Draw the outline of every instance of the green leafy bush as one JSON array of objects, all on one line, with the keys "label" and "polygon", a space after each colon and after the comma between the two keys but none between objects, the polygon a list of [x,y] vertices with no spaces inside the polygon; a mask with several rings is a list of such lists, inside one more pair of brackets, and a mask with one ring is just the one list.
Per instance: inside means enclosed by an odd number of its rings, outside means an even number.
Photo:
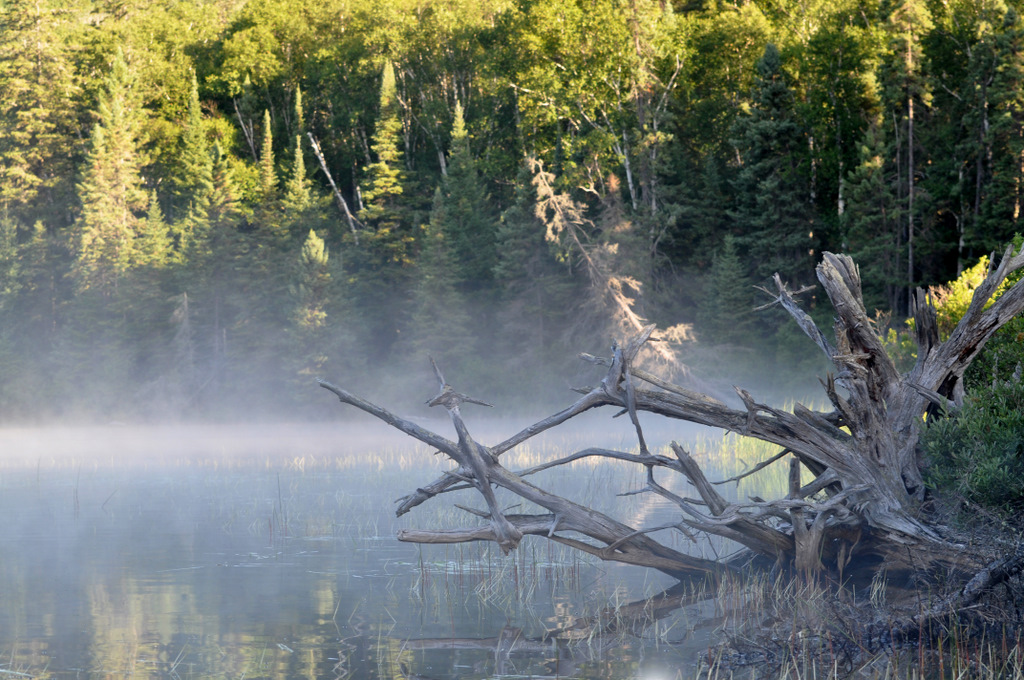
[{"label": "green leafy bush", "polygon": [[921,445],[928,459],[927,480],[933,488],[950,490],[985,506],[1006,510],[1024,507],[1024,386],[1018,379],[1012,379],[978,389],[967,395],[963,408],[952,418],[935,420],[923,431]]},{"label": "green leafy bush", "polygon": [[[1024,507],[1024,384],[1020,381],[1024,363],[1024,316],[1018,315],[1003,326],[990,340],[969,367],[964,377],[966,395],[964,406],[952,419],[937,419],[926,428],[920,442],[929,462],[927,477],[932,488],[950,490],[985,506],[1006,510]],[[936,305],[940,339],[946,340],[967,309],[976,287],[985,279],[990,261],[984,256],[974,267],[967,269],[954,283],[930,289]],[[997,297],[1022,277],[1019,271],[1011,275],[996,293]],[[1014,238],[1015,249],[1021,249],[1021,236]]]}]

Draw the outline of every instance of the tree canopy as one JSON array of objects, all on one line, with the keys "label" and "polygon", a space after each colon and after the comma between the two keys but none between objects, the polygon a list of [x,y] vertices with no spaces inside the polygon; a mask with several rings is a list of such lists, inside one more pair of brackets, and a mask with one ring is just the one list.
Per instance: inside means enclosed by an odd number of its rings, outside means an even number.
[{"label": "tree canopy", "polygon": [[[397,0],[117,2],[8,0],[0,5],[0,337],[0,399],[5,417],[215,415],[243,402],[247,410],[308,408],[317,390],[298,386],[314,372],[370,380],[367,363],[403,366],[409,354],[451,357],[453,378],[488,382],[472,356],[500,351],[511,366],[525,360],[538,383],[561,384],[521,348],[541,340],[547,360],[569,361],[594,329],[635,329],[642,319],[682,330],[690,349],[721,346],[723,353],[768,346],[778,358],[800,354],[769,310],[763,322],[739,322],[777,271],[792,289],[815,284],[813,270],[823,251],[848,252],[860,263],[865,302],[897,319],[907,316],[914,287],[945,283],[1020,231],[1024,173],[1024,38],[1020,0],[723,3],[639,0],[482,0],[460,3]],[[810,291],[806,302],[812,316],[821,291]]]}]

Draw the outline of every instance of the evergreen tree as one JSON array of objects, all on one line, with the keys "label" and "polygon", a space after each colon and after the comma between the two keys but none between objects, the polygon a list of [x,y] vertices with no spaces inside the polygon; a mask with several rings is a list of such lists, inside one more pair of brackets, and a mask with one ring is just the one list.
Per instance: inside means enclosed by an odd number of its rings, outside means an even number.
[{"label": "evergreen tree", "polygon": [[200,203],[207,198],[211,190],[213,160],[204,129],[196,77],[193,72],[184,128],[181,138],[174,178],[174,189],[179,205],[185,208],[189,207],[201,211],[206,208]]},{"label": "evergreen tree", "polygon": [[752,335],[754,319],[751,314],[753,303],[752,287],[744,271],[743,265],[737,253],[734,237],[726,233],[721,247],[715,254],[709,273],[697,320],[697,331],[701,337],[712,343],[739,347],[750,346],[754,339]]},{"label": "evergreen tree", "polygon": [[78,191],[83,210],[77,224],[76,280],[80,289],[94,289],[106,295],[116,288],[117,283],[136,259],[136,243],[141,221],[140,215],[148,208],[148,198],[142,187],[141,169],[143,162],[140,149],[142,142],[142,112],[135,88],[135,80],[124,59],[123,53],[118,48],[99,100],[96,123],[93,129],[85,172]]},{"label": "evergreen tree", "polygon": [[368,184],[362,193],[364,208],[360,214],[360,219],[375,230],[384,240],[389,241],[394,251],[391,259],[398,261],[405,258],[405,249],[400,240],[395,242],[399,231],[403,230],[405,217],[401,202],[404,191],[405,174],[402,168],[402,152],[399,147],[402,128],[393,66],[389,60],[384,67],[381,82],[378,119],[371,148],[377,160],[365,168]]},{"label": "evergreen tree", "polygon": [[472,356],[474,334],[465,299],[456,286],[455,270],[444,227],[447,222],[446,203],[441,190],[436,189],[430,221],[423,239],[423,247],[417,267],[417,281],[413,293],[413,309],[409,333],[401,346],[415,366],[424,366],[428,354],[444,367],[458,370],[465,366]]},{"label": "evergreen tree", "polygon": [[412,250],[414,239],[405,202],[405,173],[402,167],[401,136],[402,129],[393,66],[386,62],[382,73],[377,124],[372,139],[371,149],[377,160],[364,167],[368,184],[362,194],[364,204],[357,216],[368,229],[360,235],[358,247],[353,249],[352,269],[348,272],[353,281],[352,291],[359,307],[357,311],[374,349],[385,357],[399,336],[400,330],[407,319],[411,268],[413,263]]},{"label": "evergreen tree", "polygon": [[277,191],[277,182],[273,146],[272,120],[269,110],[265,110],[263,120],[263,132],[262,143],[260,149],[259,172],[261,197],[264,203],[268,203],[276,197]]},{"label": "evergreen tree", "polygon": [[1016,10],[1011,8],[1006,11],[1002,26],[995,38],[997,68],[991,90],[991,121],[990,134],[992,157],[992,177],[976,233],[977,249],[987,252],[1002,247],[1013,235],[1022,231],[1024,203],[1024,23]]},{"label": "evergreen tree", "polygon": [[282,206],[288,219],[296,220],[307,210],[311,207],[312,197],[310,184],[306,177],[306,171],[303,147],[303,139],[305,135],[305,127],[301,89],[297,88],[295,94],[294,117],[294,125],[296,132],[289,178],[286,182]]},{"label": "evergreen tree", "polygon": [[752,263],[754,282],[764,282],[778,272],[784,281],[795,287],[813,279],[813,255],[817,249],[811,191],[805,168],[807,146],[803,131],[795,118],[792,93],[783,70],[779,50],[769,43],[757,65],[757,74],[749,113],[738,118],[733,129],[734,142],[743,163],[733,184],[737,202],[733,217],[738,234],[737,245],[742,257]]},{"label": "evergreen tree", "polygon": [[302,146],[302,136],[296,134],[291,174],[286,182],[282,205],[287,219],[294,220],[301,218],[302,214],[312,206],[312,198],[310,184],[306,177]]},{"label": "evergreen tree", "polygon": [[859,163],[851,172],[847,181],[847,208],[843,218],[844,248],[859,265],[862,276],[863,299],[867,309],[896,310],[903,276],[901,251],[898,239],[899,229],[894,181],[888,171],[890,166],[886,161],[886,145],[883,126],[877,122],[869,128],[861,145]]},{"label": "evergreen tree", "polygon": [[448,174],[444,179],[445,205],[443,230],[455,264],[460,288],[465,291],[479,291],[490,287],[496,260],[495,235],[495,220],[490,213],[488,197],[478,173],[470,148],[461,105],[456,102]]},{"label": "evergreen tree", "polygon": [[[894,158],[897,177],[897,197],[902,237],[899,241],[906,245],[906,266],[904,280],[908,294],[917,283],[914,238],[919,224],[922,204],[918,176],[927,161],[921,143],[921,126],[931,100],[930,83],[924,70],[925,58],[923,42],[934,25],[925,0],[900,0],[889,15],[886,28],[890,36],[888,53],[882,68],[883,100],[886,110],[886,118],[896,121],[897,133],[892,140],[894,147],[889,157]],[[904,296],[901,303],[909,315],[909,294]]]},{"label": "evergreen tree", "polygon": [[171,244],[170,231],[162,210],[155,190],[149,194],[148,212],[145,217],[140,223],[136,253],[136,265],[149,267],[160,268],[169,263],[171,255]]},{"label": "evergreen tree", "polygon": [[306,131],[305,119],[303,107],[303,98],[301,88],[296,88],[294,106],[294,118],[293,125],[295,130],[295,134],[302,136],[305,135]]},{"label": "evergreen tree", "polygon": [[517,177],[514,203],[502,214],[496,236],[496,258],[494,278],[499,290],[500,309],[497,316],[501,331],[502,355],[518,367],[527,358],[544,361],[560,351],[560,344],[555,340],[562,335],[572,286],[569,269],[557,260],[551,244],[546,237],[547,227],[536,215],[537,198],[529,163],[524,160]]},{"label": "evergreen tree", "polygon": [[301,249],[297,270],[296,281],[291,288],[294,305],[292,317],[298,342],[297,355],[300,364],[296,372],[305,380],[322,374],[328,358],[324,351],[328,332],[328,307],[332,282],[328,251],[324,241],[311,229]]},{"label": "evergreen tree", "polygon": [[75,173],[72,165],[79,131],[75,103],[81,99],[81,89],[75,78],[74,53],[68,48],[66,36],[76,17],[51,0],[13,0],[0,6],[0,90],[4,93],[0,101],[0,200],[26,225],[41,219],[63,226],[73,198]]},{"label": "evergreen tree", "polygon": [[211,182],[208,196],[204,197],[202,203],[205,207],[204,220],[208,222],[211,229],[221,231],[225,229],[233,229],[242,212],[240,202],[239,194],[232,175],[227,155],[219,144],[215,144],[212,151]]}]

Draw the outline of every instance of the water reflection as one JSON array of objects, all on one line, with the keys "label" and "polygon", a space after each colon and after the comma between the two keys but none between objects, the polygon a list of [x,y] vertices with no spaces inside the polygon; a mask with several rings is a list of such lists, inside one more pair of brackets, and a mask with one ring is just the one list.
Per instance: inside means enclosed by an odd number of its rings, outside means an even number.
[{"label": "water reflection", "polygon": [[[665,606],[660,629],[609,630],[600,619],[630,599],[656,593],[671,582],[646,571],[598,564],[543,540],[527,541],[511,559],[483,544],[422,548],[394,540],[400,526],[455,526],[469,521],[451,502],[472,502],[472,496],[435,502],[400,520],[393,518],[391,500],[432,479],[445,463],[380,429],[361,436],[330,426],[293,430],[274,428],[229,432],[216,428],[170,428],[145,430],[11,431],[0,433],[0,585],[0,676],[64,678],[148,677],[319,678],[637,677],[644,667],[693,668],[697,651],[707,646],[709,611]],[[591,465],[552,483],[605,488],[614,475]],[[647,501],[629,501],[648,522],[660,512]]]}]

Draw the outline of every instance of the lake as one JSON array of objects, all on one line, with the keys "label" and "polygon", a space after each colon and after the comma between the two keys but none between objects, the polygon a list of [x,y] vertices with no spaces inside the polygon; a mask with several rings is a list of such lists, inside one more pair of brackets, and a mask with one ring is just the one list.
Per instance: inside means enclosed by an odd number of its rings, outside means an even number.
[{"label": "lake", "polygon": [[[631,601],[654,595],[674,582],[657,572],[602,562],[531,536],[507,558],[494,545],[419,546],[396,541],[399,528],[446,528],[479,523],[453,503],[484,507],[470,491],[438,497],[398,519],[393,512],[395,499],[431,481],[451,464],[425,447],[378,424],[357,420],[309,425],[94,427],[0,429],[0,677],[72,678],[143,677],[194,678],[641,678],[645,680],[692,676],[724,620],[736,614],[708,597],[677,610],[637,634],[598,635],[589,617],[604,617]],[[674,510],[649,494],[614,496],[641,487],[643,472],[617,462],[581,461],[539,474],[534,482],[647,528],[672,519]],[[633,448],[628,422],[611,425],[607,413],[589,416],[570,435],[551,434],[501,458],[505,465],[516,470],[588,445]],[[483,443],[497,443],[523,424],[490,420],[480,429],[468,424]],[[683,426],[648,437],[659,445],[683,432],[711,452],[722,442]],[[689,543],[678,531],[655,534],[678,549]],[[730,547],[722,543],[692,546],[700,554],[725,553]],[[735,459],[721,465],[722,473],[757,462]],[[450,437],[447,423],[422,423]],[[751,492],[731,484],[721,487],[741,496]]]}]

